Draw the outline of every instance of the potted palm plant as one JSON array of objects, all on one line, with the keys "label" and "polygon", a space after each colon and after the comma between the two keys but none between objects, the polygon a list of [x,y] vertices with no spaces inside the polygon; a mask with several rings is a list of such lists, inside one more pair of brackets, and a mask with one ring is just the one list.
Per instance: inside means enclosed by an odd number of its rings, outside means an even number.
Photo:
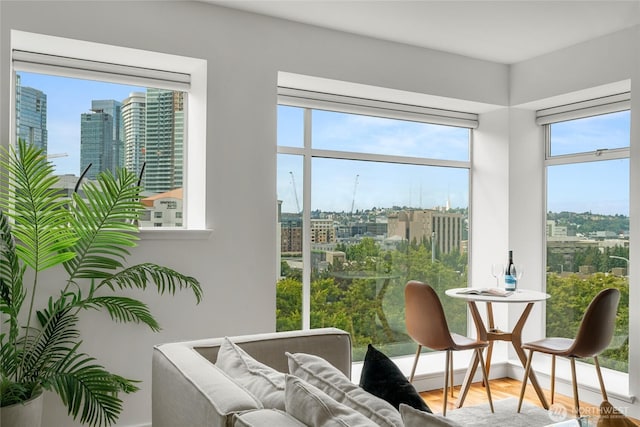
[{"label": "potted palm plant", "polygon": [[[43,390],[53,391],[60,397],[70,416],[84,424],[95,426],[110,425],[116,422],[122,410],[121,394],[137,391],[136,381],[110,372],[93,357],[83,351],[78,325],[85,310],[102,310],[114,321],[142,323],[156,332],[160,328],[146,304],[121,292],[128,289],[146,289],[152,283],[160,294],[186,289],[194,293],[197,303],[203,297],[198,280],[166,267],[151,263],[129,266],[125,264],[130,248],[136,246],[137,220],[143,209],[139,198],[140,189],[135,175],[123,169],[114,174],[101,173],[96,181],[82,185],[83,198],[76,191],[69,197],[62,197],[54,187],[57,180],[44,152],[20,141],[17,148],[4,149],[0,154],[0,278],[0,314],[2,322],[0,333],[0,425],[11,425],[9,419],[17,411],[34,406],[37,417],[41,417],[41,397]],[[49,269],[58,269],[55,275],[47,274]],[[61,282],[53,282],[55,277],[64,277]],[[26,421],[30,427],[36,421]]]}]

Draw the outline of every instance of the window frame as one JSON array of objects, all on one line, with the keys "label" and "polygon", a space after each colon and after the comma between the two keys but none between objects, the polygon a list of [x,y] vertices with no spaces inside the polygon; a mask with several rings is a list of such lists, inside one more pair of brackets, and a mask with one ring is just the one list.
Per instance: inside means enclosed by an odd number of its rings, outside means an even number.
[{"label": "window frame", "polygon": [[[424,166],[461,168],[468,170],[469,212],[471,212],[473,130],[479,126],[478,114],[373,100],[291,88],[278,87],[278,105],[303,108],[303,147],[277,145],[277,154],[301,155],[303,161],[302,204],[302,230],[311,230],[311,188],[312,162],[313,158],[337,159],[351,161],[367,161]],[[431,158],[320,149],[312,148],[312,110],[321,110],[425,123],[469,128],[469,160],[447,160]],[[302,329],[310,329],[311,305],[310,297],[311,289],[311,232],[302,232]],[[471,258],[467,261],[471,264]]]},{"label": "window frame", "polygon": [[[627,159],[630,163],[629,172],[631,176],[631,139],[628,146],[619,148],[605,148],[567,154],[551,155],[551,126],[556,123],[598,116],[602,116],[613,113],[625,111],[631,112],[630,92],[602,97],[571,104],[548,108],[536,112],[536,123],[543,127],[545,157],[543,162],[544,174],[544,196],[542,218],[545,231],[548,212],[548,196],[549,178],[548,169],[552,166],[561,166],[583,164],[595,162]],[[603,375],[607,381],[613,383],[610,391],[617,389],[623,384],[628,384],[629,373],[604,368]],[[545,232],[543,239],[543,268],[546,268],[548,262],[547,257],[548,237]],[[546,327],[547,315],[545,309],[542,314],[543,323],[542,327],[543,335],[546,335]],[[632,350],[631,345],[629,349],[628,369],[631,370]],[[544,290],[547,286],[547,278],[544,274]],[[631,284],[630,271],[627,271],[629,283]],[[629,323],[629,336],[631,333],[631,323]],[[631,204],[631,194],[628,200]],[[631,238],[629,238],[629,246],[631,243]],[[579,365],[586,364],[581,361]],[[579,370],[584,369],[579,366]]]},{"label": "window frame", "polygon": [[[90,79],[95,71],[77,69],[73,72],[63,68],[57,73],[54,68],[49,68],[45,71],[37,65],[31,66],[27,63],[14,64],[13,52],[23,51],[96,63],[102,63],[124,68],[130,67],[150,70],[160,70],[170,74],[189,75],[190,85],[189,89],[181,89],[188,95],[185,107],[187,114],[184,141],[184,200],[183,211],[186,227],[157,230],[152,227],[141,228],[143,238],[208,238],[210,233],[206,225],[206,182],[200,178],[206,175],[207,60],[168,54],[39,34],[15,30],[11,30],[11,82],[10,105],[15,106],[16,98],[15,84],[17,71],[35,72],[74,78]],[[93,79],[108,82],[144,85],[144,79],[134,78],[128,80],[120,74],[113,74],[112,78],[103,73]],[[15,145],[16,131],[15,108],[10,108],[10,143]],[[162,88],[172,89],[165,84]],[[158,86],[155,82],[148,86]]]}]

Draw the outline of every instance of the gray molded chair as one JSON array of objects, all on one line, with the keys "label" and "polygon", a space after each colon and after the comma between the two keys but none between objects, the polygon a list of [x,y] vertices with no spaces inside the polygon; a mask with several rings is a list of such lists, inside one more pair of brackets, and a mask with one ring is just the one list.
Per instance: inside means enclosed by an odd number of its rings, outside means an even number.
[{"label": "gray molded chair", "polygon": [[[487,395],[492,413],[494,411],[488,379],[482,352],[484,348],[488,346],[488,342],[476,340],[450,332],[442,305],[438,296],[431,286],[417,281],[409,281],[405,287],[405,312],[406,328],[409,335],[418,345],[414,362],[409,381],[412,382],[421,352],[422,346],[437,351],[446,351],[446,360],[444,374],[444,385],[443,392],[444,400],[442,413],[446,416],[449,375],[453,376],[453,367],[452,351],[473,350],[477,352],[486,386]],[[451,378],[451,387],[453,387],[453,378]]]},{"label": "gray molded chair", "polygon": [[608,400],[597,356],[606,349],[612,339],[615,328],[617,310],[620,297],[620,293],[618,289],[609,288],[601,291],[593,299],[585,311],[577,333],[575,339],[555,337],[547,338],[523,344],[522,348],[529,351],[518,406],[518,412],[520,412],[527,382],[531,368],[532,357],[534,352],[541,352],[552,356],[551,376],[551,401],[553,405],[555,380],[555,366],[556,356],[570,358],[575,412],[579,416],[579,403],[575,364],[575,358],[593,357],[603,399]]}]

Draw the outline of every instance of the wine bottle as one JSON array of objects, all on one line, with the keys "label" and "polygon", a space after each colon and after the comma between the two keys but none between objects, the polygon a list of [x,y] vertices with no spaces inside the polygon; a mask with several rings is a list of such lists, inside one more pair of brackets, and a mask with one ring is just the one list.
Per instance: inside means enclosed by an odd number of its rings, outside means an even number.
[{"label": "wine bottle", "polygon": [[509,249],[508,256],[508,261],[506,266],[504,279],[505,283],[505,290],[510,291],[515,291],[517,287],[517,274],[515,266],[513,262],[513,251]]}]

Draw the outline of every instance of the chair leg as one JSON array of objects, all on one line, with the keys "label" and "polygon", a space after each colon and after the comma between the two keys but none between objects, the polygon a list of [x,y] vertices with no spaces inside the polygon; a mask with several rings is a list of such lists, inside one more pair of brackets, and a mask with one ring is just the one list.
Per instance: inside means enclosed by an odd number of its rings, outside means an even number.
[{"label": "chair leg", "polygon": [[520,413],[523,400],[530,371],[533,353],[533,349],[530,349],[525,368],[524,376],[522,382],[521,390],[519,398],[518,409],[517,407],[517,412]]},{"label": "chair leg", "polygon": [[551,404],[555,403],[554,402],[555,382],[555,376],[556,360],[556,356],[552,355],[551,377]]},{"label": "chair leg", "polygon": [[449,361],[450,385],[450,395],[453,399],[454,395],[454,379],[453,360],[453,355],[452,353]]},{"label": "chair leg", "polygon": [[420,357],[421,349],[422,349],[422,345],[418,345],[415,357],[413,366],[410,375],[409,380],[410,384],[413,380],[415,373],[419,357]]},{"label": "chair leg", "polygon": [[443,400],[443,407],[442,416],[446,416],[448,392],[449,371],[451,354],[451,350],[446,350],[446,359],[444,377]]},{"label": "chair leg", "polygon": [[575,363],[575,357],[570,357],[572,377],[573,391],[574,398],[575,414],[578,419],[580,416],[579,400],[577,383]]},{"label": "chair leg", "polygon": [[599,361],[597,356],[594,356],[594,361],[599,381],[603,400],[608,402],[608,398],[603,379],[601,372]]},{"label": "chair leg", "polygon": [[494,413],[494,409],[490,390],[488,374],[483,357],[481,348],[477,348],[476,350],[480,362],[487,395],[492,413]]}]

